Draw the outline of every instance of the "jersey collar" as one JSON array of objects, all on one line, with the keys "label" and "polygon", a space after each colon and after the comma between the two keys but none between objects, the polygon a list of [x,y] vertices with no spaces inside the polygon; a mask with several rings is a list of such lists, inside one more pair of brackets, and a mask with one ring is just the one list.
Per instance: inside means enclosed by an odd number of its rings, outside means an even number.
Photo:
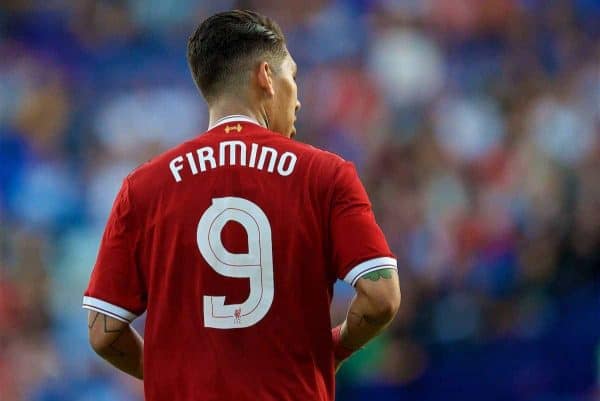
[{"label": "jersey collar", "polygon": [[209,126],[208,130],[211,130],[220,125],[226,124],[234,122],[245,122],[252,123],[258,125],[260,125],[257,121],[252,118],[249,117],[244,115],[228,115],[217,120],[213,125]]}]

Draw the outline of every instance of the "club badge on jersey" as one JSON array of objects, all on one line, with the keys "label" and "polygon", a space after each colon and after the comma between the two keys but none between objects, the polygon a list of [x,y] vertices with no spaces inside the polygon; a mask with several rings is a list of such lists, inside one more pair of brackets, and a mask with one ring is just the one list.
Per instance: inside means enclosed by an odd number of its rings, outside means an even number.
[{"label": "club badge on jersey", "polygon": [[224,129],[224,130],[227,134],[234,130],[238,132],[239,133],[241,132],[243,128],[239,122],[237,125],[233,126],[226,125]]}]

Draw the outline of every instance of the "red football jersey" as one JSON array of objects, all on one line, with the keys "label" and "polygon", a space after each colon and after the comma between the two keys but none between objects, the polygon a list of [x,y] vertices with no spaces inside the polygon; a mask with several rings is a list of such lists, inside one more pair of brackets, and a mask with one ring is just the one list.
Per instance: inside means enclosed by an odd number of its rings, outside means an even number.
[{"label": "red football jersey", "polygon": [[375,219],[366,193],[352,164],[337,156],[269,131],[244,116],[230,116],[199,136],[159,156],[135,170],[124,180],[108,221],[83,305],[128,323],[147,310],[144,340],[144,382],[146,399],[150,401],[309,401],[329,401],[334,399],[334,364],[329,313],[334,281],[340,278],[353,285],[362,275],[381,268],[396,268],[396,262]]}]

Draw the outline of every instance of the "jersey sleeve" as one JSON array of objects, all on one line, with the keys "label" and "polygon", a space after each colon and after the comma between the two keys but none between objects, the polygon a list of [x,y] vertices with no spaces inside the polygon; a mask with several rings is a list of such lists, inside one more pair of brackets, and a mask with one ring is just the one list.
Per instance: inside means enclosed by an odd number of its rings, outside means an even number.
[{"label": "jersey sleeve", "polygon": [[140,267],[136,260],[136,250],[140,228],[134,219],[134,213],[128,178],[123,184],[116,198],[103,235],[98,255],[90,280],[88,287],[84,294],[83,303],[83,308],[99,312],[125,322],[131,322],[146,310],[146,290]]},{"label": "jersey sleeve", "polygon": [[332,245],[332,258],[337,277],[354,286],[360,277],[371,272],[382,269],[397,268],[397,262],[390,250],[382,231],[376,222],[367,194],[352,164],[345,161],[338,169],[334,182],[331,211],[330,234]]}]

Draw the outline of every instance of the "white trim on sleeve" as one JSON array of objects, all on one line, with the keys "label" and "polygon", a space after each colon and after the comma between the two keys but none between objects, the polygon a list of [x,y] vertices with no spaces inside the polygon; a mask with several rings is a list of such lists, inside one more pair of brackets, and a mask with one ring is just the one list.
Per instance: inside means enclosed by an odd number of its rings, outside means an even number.
[{"label": "white trim on sleeve", "polygon": [[359,264],[350,270],[344,278],[344,281],[354,286],[359,278],[368,273],[379,270],[392,268],[397,270],[397,261],[395,258],[387,257],[380,257],[365,261]]},{"label": "white trim on sleeve", "polygon": [[93,310],[127,323],[131,323],[137,316],[137,315],[123,308],[99,299],[87,296],[83,296],[83,302],[82,307],[85,309]]}]

